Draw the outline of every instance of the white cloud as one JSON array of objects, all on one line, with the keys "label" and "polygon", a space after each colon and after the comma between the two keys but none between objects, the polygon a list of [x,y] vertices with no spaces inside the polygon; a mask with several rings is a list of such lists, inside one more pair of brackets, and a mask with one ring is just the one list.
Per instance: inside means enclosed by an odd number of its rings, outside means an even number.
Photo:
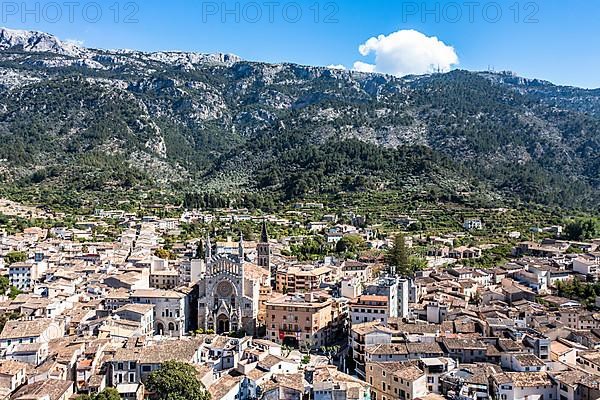
[{"label": "white cloud", "polygon": [[344,65],[340,64],[331,64],[333,65],[328,65],[327,68],[333,69],[344,70],[347,68]]},{"label": "white cloud", "polygon": [[362,62],[360,61],[356,61],[353,66],[353,69],[360,72],[375,72],[376,70],[376,65],[371,64]]},{"label": "white cloud", "polygon": [[354,62],[354,70],[365,72],[378,72],[402,76],[413,74],[423,74],[438,70],[447,71],[460,62],[453,47],[447,45],[436,37],[429,37],[415,30],[401,30],[387,35],[381,35],[369,39],[358,48],[361,55],[367,56],[373,53],[375,57],[375,64],[370,64],[359,61]]}]

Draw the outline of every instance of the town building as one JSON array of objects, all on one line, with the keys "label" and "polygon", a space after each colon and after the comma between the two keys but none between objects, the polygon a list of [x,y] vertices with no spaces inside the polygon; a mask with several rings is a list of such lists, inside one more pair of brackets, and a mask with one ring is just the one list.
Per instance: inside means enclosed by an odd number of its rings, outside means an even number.
[{"label": "town building", "polygon": [[187,332],[187,323],[189,322],[186,318],[188,310],[186,299],[186,295],[180,292],[171,290],[151,289],[140,289],[132,292],[130,296],[130,302],[135,304],[150,305],[154,305],[154,332],[159,335],[179,337],[183,335]]},{"label": "town building", "polygon": [[334,343],[339,339],[337,335],[343,332],[346,315],[341,302],[328,296],[317,293],[307,293],[303,294],[288,294],[266,302],[266,330],[268,339],[278,343],[282,343],[297,347],[316,349],[322,346]]},{"label": "town building", "polygon": [[198,283],[199,294],[198,301],[198,327],[207,330],[213,330],[218,333],[226,333],[242,330],[249,334],[254,333],[257,327],[257,320],[259,313],[261,287],[270,287],[270,274],[267,270],[245,261],[243,238],[239,241],[237,254],[222,253],[213,255],[209,239],[207,237],[205,255],[206,271],[205,278]]}]

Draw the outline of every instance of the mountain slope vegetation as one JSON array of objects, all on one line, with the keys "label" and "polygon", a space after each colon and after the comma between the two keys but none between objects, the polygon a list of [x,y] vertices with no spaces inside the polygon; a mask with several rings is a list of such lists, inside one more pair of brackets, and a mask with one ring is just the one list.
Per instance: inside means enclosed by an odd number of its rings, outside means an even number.
[{"label": "mountain slope vegetation", "polygon": [[434,199],[481,195],[494,199],[507,199],[572,207],[598,207],[600,188],[600,91],[555,86],[548,82],[521,78],[509,73],[455,71],[424,76],[395,77],[297,65],[248,62],[231,55],[170,52],[151,53],[86,49],[64,44],[51,35],[33,32],[3,30],[0,40],[0,179],[6,186],[98,191],[159,189],[180,192],[209,191],[268,192],[285,199],[316,193],[374,190],[419,190]]}]

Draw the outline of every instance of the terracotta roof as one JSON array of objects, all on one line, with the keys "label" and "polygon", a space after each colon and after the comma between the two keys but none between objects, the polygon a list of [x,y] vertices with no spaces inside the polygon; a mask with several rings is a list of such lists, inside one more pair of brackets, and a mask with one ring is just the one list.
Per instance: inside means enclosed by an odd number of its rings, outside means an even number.
[{"label": "terracotta roof", "polygon": [[520,387],[526,387],[549,386],[553,384],[552,380],[546,372],[505,372],[493,376],[496,381],[501,384],[511,383],[515,386]]},{"label": "terracotta roof", "polygon": [[0,362],[0,374],[7,375],[13,375],[17,374],[20,370],[27,369],[28,364],[21,362],[13,360],[3,360],[1,361]]},{"label": "terracotta roof", "polygon": [[294,390],[300,393],[304,393],[304,379],[302,373],[297,373],[295,374],[274,374],[270,380],[266,382],[262,385],[263,393],[276,389],[281,387]]},{"label": "terracotta roof", "polygon": [[0,335],[0,339],[15,339],[20,338],[35,337],[40,335],[51,325],[52,321],[51,319],[34,319],[36,320],[23,321],[9,320],[5,325]]},{"label": "terracotta roof", "polygon": [[68,391],[72,389],[74,382],[52,379],[48,379],[50,380],[40,381],[22,387],[10,398],[14,400],[25,399],[29,400],[34,399],[42,399],[47,398],[50,400],[56,400],[60,398]]},{"label": "terracotta roof", "polygon": [[154,305],[152,304],[126,304],[121,307],[114,312],[117,313],[125,311],[128,311],[140,314],[144,314],[154,309]]},{"label": "terracotta roof", "polygon": [[183,340],[165,341],[150,346],[129,348],[122,348],[118,349],[109,361],[137,361],[143,364],[160,364],[166,361],[174,360],[184,362],[190,362],[193,356],[204,341],[202,336]]},{"label": "terracotta roof", "polygon": [[234,387],[238,386],[243,379],[245,375],[238,374],[234,375],[232,374],[226,374],[214,382],[208,389],[212,399],[221,399],[225,397]]}]

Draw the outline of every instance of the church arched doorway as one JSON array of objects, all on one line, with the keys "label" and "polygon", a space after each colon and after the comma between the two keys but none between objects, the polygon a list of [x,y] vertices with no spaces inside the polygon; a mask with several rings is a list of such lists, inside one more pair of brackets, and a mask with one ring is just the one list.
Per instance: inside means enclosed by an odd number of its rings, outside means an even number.
[{"label": "church arched doorway", "polygon": [[157,330],[159,335],[165,334],[164,333],[164,326],[163,324],[159,322],[157,325]]},{"label": "church arched doorway", "polygon": [[217,334],[229,333],[230,331],[230,323],[229,319],[226,315],[222,314],[217,318]]}]

